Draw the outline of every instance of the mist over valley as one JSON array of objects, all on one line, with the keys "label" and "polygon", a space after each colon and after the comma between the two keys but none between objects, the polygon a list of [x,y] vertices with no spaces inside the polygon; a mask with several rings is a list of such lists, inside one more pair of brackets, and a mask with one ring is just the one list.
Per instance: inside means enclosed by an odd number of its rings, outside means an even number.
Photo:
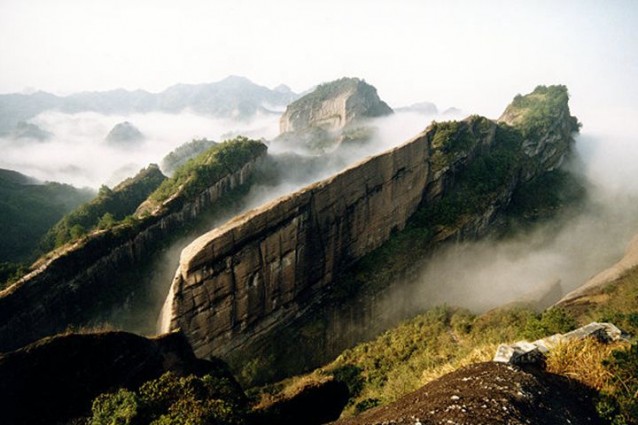
[{"label": "mist over valley", "polygon": [[551,423],[635,425],[638,383],[638,136],[636,6],[627,0],[603,6],[590,2],[410,2],[361,2],[218,1],[85,3],[75,0],[29,3],[8,0],[0,5],[0,221],[0,424],[107,424],[336,425],[468,423]]}]

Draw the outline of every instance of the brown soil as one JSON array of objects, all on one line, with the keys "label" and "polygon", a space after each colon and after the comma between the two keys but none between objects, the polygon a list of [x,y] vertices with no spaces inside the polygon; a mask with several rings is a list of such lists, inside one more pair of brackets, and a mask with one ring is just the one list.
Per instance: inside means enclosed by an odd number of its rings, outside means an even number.
[{"label": "brown soil", "polygon": [[555,375],[538,370],[524,370],[515,366],[491,362],[470,365],[444,376],[405,396],[392,404],[374,409],[352,418],[335,422],[339,425],[406,424],[412,425],[449,424],[512,424],[596,424],[600,423],[593,406],[591,390],[580,384]]}]

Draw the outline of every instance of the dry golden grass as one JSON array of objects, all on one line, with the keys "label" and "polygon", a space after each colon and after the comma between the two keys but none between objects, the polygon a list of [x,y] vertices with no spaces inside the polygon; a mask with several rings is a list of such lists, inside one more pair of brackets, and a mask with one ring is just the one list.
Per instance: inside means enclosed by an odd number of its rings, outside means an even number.
[{"label": "dry golden grass", "polygon": [[460,359],[444,364],[440,366],[424,370],[421,376],[420,384],[423,385],[434,380],[439,378],[444,375],[452,372],[462,367],[475,363],[488,361],[492,359],[499,344],[487,344],[475,348],[467,355]]},{"label": "dry golden grass", "polygon": [[611,375],[603,366],[602,361],[610,356],[612,351],[621,348],[625,348],[629,344],[622,342],[606,344],[599,342],[591,337],[586,339],[577,341],[571,341],[559,344],[548,353],[546,361],[546,368],[548,372],[558,374],[578,381],[599,391],[604,389],[608,386]]},{"label": "dry golden grass", "polygon": [[259,399],[253,407],[258,410],[266,408],[278,401],[291,398],[300,392],[306,387],[318,385],[333,379],[331,375],[327,375],[320,369],[318,369],[306,375],[292,377],[280,382],[280,389],[274,393],[262,392],[259,395]]}]

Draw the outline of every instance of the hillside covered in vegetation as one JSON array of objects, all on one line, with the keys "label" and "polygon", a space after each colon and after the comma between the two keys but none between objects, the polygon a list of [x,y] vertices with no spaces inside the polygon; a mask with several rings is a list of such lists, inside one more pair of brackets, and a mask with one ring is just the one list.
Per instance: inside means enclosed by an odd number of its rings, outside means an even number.
[{"label": "hillside covered in vegetation", "polygon": [[38,242],[52,225],[56,223],[62,216],[93,196],[93,192],[89,189],[78,189],[69,185],[49,182],[42,183],[19,173],[8,170],[0,170],[0,235],[0,282],[4,282],[19,270],[24,268],[38,256]]},{"label": "hillside covered in vegetation", "polygon": [[166,178],[155,164],[151,164],[146,168],[141,170],[136,176],[126,179],[112,189],[104,185],[100,189],[96,198],[82,205],[65,216],[48,231],[42,242],[42,248],[46,252],[74,240],[96,229],[105,229],[133,214],[141,202],[145,200]]}]

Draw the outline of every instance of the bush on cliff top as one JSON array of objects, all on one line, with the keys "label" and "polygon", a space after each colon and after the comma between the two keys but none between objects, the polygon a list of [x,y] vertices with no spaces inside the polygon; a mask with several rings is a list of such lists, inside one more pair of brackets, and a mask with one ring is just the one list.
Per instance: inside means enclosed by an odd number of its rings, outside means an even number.
[{"label": "bush on cliff top", "polygon": [[[537,86],[533,92],[524,96],[520,95],[515,96],[513,102],[508,106],[501,119],[507,121],[520,129],[525,137],[536,137],[541,135],[549,129],[552,124],[561,113],[568,110],[568,100],[569,96],[566,86],[562,85],[542,86]],[[570,117],[571,131],[578,131],[580,125],[575,117]]]},{"label": "bush on cliff top", "polygon": [[223,177],[238,170],[248,162],[266,151],[267,147],[263,143],[240,136],[214,146],[177,168],[171,178],[164,181],[157,190],[150,195],[149,200],[160,203],[179,193],[190,199],[197,195]]},{"label": "bush on cliff top", "polygon": [[161,167],[164,172],[171,173],[180,166],[187,162],[190,159],[202,153],[216,144],[214,141],[203,138],[201,139],[193,139],[192,141],[182,144],[164,157],[161,162]]}]

